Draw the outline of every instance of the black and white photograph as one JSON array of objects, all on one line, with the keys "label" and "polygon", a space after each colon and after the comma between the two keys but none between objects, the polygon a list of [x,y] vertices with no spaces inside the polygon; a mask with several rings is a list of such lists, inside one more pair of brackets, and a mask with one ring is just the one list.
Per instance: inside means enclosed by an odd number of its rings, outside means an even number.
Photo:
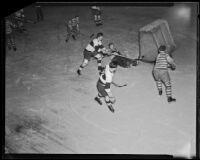
[{"label": "black and white photograph", "polygon": [[90,3],[50,2],[36,2],[23,7],[4,17],[5,49],[5,142],[4,150],[6,154],[84,154],[141,155],[171,155],[175,157],[191,158],[196,157],[197,147],[197,121],[197,87],[198,29],[199,2],[167,2],[157,3],[143,2],[139,3],[135,2]]}]

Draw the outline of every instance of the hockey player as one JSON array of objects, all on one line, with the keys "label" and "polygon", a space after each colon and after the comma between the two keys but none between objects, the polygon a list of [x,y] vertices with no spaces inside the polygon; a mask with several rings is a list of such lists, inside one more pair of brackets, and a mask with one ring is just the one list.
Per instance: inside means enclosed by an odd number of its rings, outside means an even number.
[{"label": "hockey player", "polygon": [[98,26],[102,25],[101,16],[102,12],[101,14],[101,10],[99,6],[92,6],[91,8],[93,16],[94,16],[94,21],[96,25],[97,26]]},{"label": "hockey player", "polygon": [[123,54],[114,47],[114,43],[109,43],[108,47],[109,47],[108,51],[108,55],[110,55],[112,60],[113,61],[117,61],[117,62],[120,67],[127,68],[131,68],[129,67],[138,65],[138,61],[133,59],[128,58],[125,54]]},{"label": "hockey player", "polygon": [[104,52],[106,55],[107,49],[102,45],[103,33],[99,32],[96,37],[96,38],[91,41],[86,47],[84,50],[83,55],[84,53],[84,58],[82,63],[77,71],[78,75],[81,75],[81,72],[84,67],[86,67],[91,58],[93,58],[97,59],[98,66],[98,70],[101,71],[102,69],[102,60]]},{"label": "hockey player", "polygon": [[14,28],[16,28],[16,25],[13,23],[12,22],[10,18],[11,17],[7,17],[5,22],[6,24],[5,23],[6,27],[6,37],[8,48],[9,50],[13,49],[15,52],[17,50],[14,36],[13,29]]},{"label": "hockey player", "polygon": [[73,39],[76,40],[76,38],[80,32],[79,23],[79,16],[75,16],[75,17],[66,22],[67,32],[67,36],[65,41],[68,42],[71,36],[72,36]]},{"label": "hockey player", "polygon": [[14,13],[13,19],[15,20],[15,23],[19,32],[22,33],[26,31],[24,24],[25,20],[24,10],[22,9]]},{"label": "hockey player", "polygon": [[42,9],[40,5],[36,3],[35,5],[35,9],[37,18],[37,22],[42,21],[43,21],[44,18],[43,15]]},{"label": "hockey player", "polygon": [[101,74],[97,83],[97,85],[98,95],[94,98],[101,106],[102,104],[101,98],[105,98],[104,99],[107,105],[111,112],[114,112],[113,104],[117,101],[116,100],[112,93],[110,88],[111,86],[111,84],[116,84],[113,81],[113,77],[116,71],[117,67],[117,62],[115,61],[111,61],[105,68],[103,73]]},{"label": "hockey player", "polygon": [[153,76],[156,83],[159,94],[160,95],[162,95],[162,82],[165,86],[166,94],[168,102],[174,102],[177,100],[174,98],[172,98],[171,84],[170,77],[168,71],[168,67],[169,67],[173,70],[177,69],[176,68],[176,64],[175,64],[173,59],[166,53],[166,47],[165,45],[161,45],[159,48],[158,53],[155,64],[153,70]]}]

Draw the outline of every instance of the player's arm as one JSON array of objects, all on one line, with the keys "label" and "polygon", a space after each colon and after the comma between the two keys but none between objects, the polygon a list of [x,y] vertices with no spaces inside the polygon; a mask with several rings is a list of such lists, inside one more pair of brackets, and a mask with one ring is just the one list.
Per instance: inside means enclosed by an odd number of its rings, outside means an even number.
[{"label": "player's arm", "polygon": [[176,69],[176,65],[173,59],[167,54],[167,61],[169,65],[170,65],[172,70],[175,70]]}]

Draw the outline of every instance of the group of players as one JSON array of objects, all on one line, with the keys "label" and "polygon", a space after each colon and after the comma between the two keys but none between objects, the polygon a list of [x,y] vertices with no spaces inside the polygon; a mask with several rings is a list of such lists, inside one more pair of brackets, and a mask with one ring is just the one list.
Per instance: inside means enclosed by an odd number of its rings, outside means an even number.
[{"label": "group of players", "polygon": [[[111,112],[115,112],[113,105],[116,101],[116,99],[113,95],[111,91],[111,86],[112,84],[119,87],[121,86],[113,81],[113,77],[116,72],[118,66],[125,67],[130,67],[130,63],[127,63],[126,56],[122,54],[115,48],[113,43],[109,43],[108,48],[104,47],[102,43],[103,37],[103,33],[99,32],[94,39],[90,41],[88,45],[85,48],[83,52],[83,60],[77,71],[77,75],[81,76],[83,70],[88,64],[91,59],[97,60],[99,76],[99,78],[96,85],[98,93],[94,100],[96,101],[101,105],[103,104],[101,99],[104,98],[106,104]],[[177,101],[175,98],[172,98],[171,84],[170,75],[169,77],[168,67],[175,71],[176,65],[173,60],[166,51],[166,45],[161,45],[158,49],[158,53],[153,70],[153,76],[158,90],[158,94],[162,96],[162,84],[164,84],[166,92],[167,99],[168,103]],[[13,50],[16,50],[16,46],[13,39],[12,35],[12,28],[19,28],[20,32],[24,32],[25,30],[21,19],[25,18],[24,13],[23,15],[23,10],[19,10],[20,14],[19,13],[15,14],[15,18],[16,22],[12,23],[11,19],[7,18],[6,21],[6,34],[8,41],[8,45],[9,49],[13,48]],[[68,42],[71,36],[75,41],[80,33],[79,20],[79,16],[75,16],[75,17],[71,19],[66,21],[67,32],[67,36],[65,41]],[[91,8],[94,19],[96,26],[102,25],[101,15],[101,11],[100,7],[96,6],[92,6]],[[102,67],[102,59],[106,56],[111,56],[111,61],[106,66]],[[138,59],[130,62],[132,66],[138,66]],[[21,17],[16,19],[16,16]]]},{"label": "group of players", "polygon": [[[101,105],[103,104],[101,99],[104,98],[106,104],[111,112],[115,112],[113,105],[116,101],[116,99],[113,95],[111,91],[111,84],[117,86],[121,86],[113,81],[113,77],[116,72],[118,66],[124,67],[126,62],[126,57],[122,54],[115,48],[113,43],[109,43],[108,48],[104,47],[102,43],[103,37],[103,33],[99,32],[93,40],[91,40],[84,50],[83,53],[83,60],[76,73],[80,76],[83,70],[88,64],[91,59],[95,59],[97,61],[99,76],[96,87],[97,87],[98,94],[94,99]],[[168,70],[168,67],[175,71],[176,65],[173,60],[166,51],[167,51],[166,45],[161,45],[158,49],[158,53],[152,73],[158,90],[158,94],[162,96],[162,84],[164,84],[168,103],[174,102],[177,100],[172,97],[171,82]],[[79,18],[80,17],[76,16],[68,22],[67,29],[68,35],[67,33],[66,43],[71,36],[75,41],[77,35],[80,34],[79,22]],[[102,25],[100,8],[96,6],[91,7],[96,26]],[[111,56],[111,60],[109,64],[102,68],[102,59],[106,56]],[[138,60],[134,60],[131,66],[138,66]]]},{"label": "group of players", "polygon": [[[35,24],[36,22],[26,18],[25,14],[24,13],[24,9],[21,9],[17,11],[5,18],[5,30],[6,32],[5,37],[7,42],[7,46],[9,50],[13,50],[16,51],[17,49],[16,45],[15,36],[17,32],[19,33],[23,33],[27,32],[27,28],[26,30],[24,23],[28,23]],[[37,22],[41,21],[43,21],[43,13],[40,5],[39,4],[35,4],[36,18],[37,16]]]}]

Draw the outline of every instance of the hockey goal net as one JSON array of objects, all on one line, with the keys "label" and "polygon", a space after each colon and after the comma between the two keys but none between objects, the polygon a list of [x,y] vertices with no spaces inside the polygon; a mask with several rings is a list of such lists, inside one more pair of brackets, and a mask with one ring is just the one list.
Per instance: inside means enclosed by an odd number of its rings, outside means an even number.
[{"label": "hockey goal net", "polygon": [[169,28],[167,21],[162,19],[159,19],[143,27],[139,30],[139,58],[149,61],[155,61],[155,59],[157,55],[159,46],[162,45],[166,45],[168,54],[171,56],[172,56],[172,52],[175,50],[176,46],[175,44]]}]

